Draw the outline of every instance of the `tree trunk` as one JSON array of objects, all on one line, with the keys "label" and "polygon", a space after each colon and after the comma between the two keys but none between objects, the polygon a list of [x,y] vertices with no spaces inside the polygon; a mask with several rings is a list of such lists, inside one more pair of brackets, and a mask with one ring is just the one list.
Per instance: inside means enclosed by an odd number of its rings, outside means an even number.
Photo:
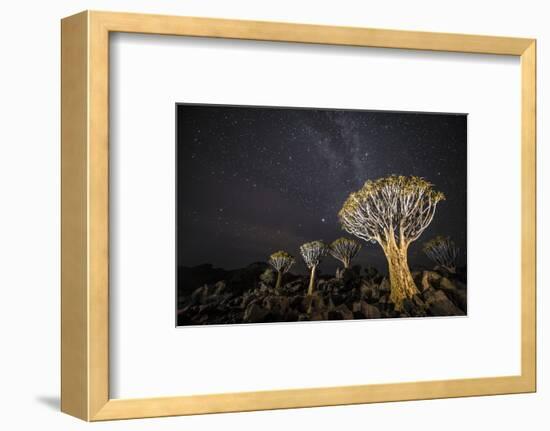
[{"label": "tree trunk", "polygon": [[349,259],[346,259],[342,262],[344,263],[344,267],[345,269],[349,269],[350,265],[350,261]]},{"label": "tree trunk", "polygon": [[391,289],[390,298],[395,305],[396,310],[401,311],[403,300],[411,298],[419,292],[415,284],[409,269],[407,259],[407,246],[398,246],[392,238],[387,246],[384,250],[387,258]]},{"label": "tree trunk", "polygon": [[311,268],[310,283],[309,281],[308,294],[310,297],[313,293],[315,282],[316,265]]},{"label": "tree trunk", "polygon": [[276,283],[275,290],[279,290],[280,286],[281,286],[282,278],[282,273],[281,271],[277,271],[277,279]]}]

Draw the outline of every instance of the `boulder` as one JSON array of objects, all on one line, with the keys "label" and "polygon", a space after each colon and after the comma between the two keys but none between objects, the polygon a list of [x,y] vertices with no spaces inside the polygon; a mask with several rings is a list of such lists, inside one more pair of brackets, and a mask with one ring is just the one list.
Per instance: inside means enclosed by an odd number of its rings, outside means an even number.
[{"label": "boulder", "polygon": [[445,290],[445,293],[454,304],[458,307],[465,313],[467,312],[467,295],[466,290],[460,289],[454,289],[450,290]]},{"label": "boulder", "polygon": [[312,309],[310,310],[321,311],[326,309],[325,303],[322,297],[317,294],[305,298],[306,300],[307,310]]},{"label": "boulder", "polygon": [[358,286],[359,286],[361,280],[358,271],[351,268],[347,268],[342,271],[341,278],[343,284],[342,288],[346,291]]},{"label": "boulder", "polygon": [[317,311],[310,313],[309,321],[319,321],[326,320],[327,318],[326,313],[323,313],[319,311]]},{"label": "boulder", "polygon": [[340,305],[333,307],[329,307],[329,310],[327,315],[329,320],[342,320],[353,319],[353,311],[344,304],[340,304]]},{"label": "boulder", "polygon": [[191,297],[191,302],[194,306],[195,305],[205,304],[208,296],[208,285],[203,285],[195,290],[192,294]]},{"label": "boulder", "polygon": [[374,303],[378,302],[380,295],[380,293],[377,285],[373,284],[367,284],[363,283],[360,288],[362,298],[368,302],[370,303]]},{"label": "boulder", "polygon": [[330,320],[343,320],[343,317],[341,313],[335,310],[329,310],[327,314],[327,319]]},{"label": "boulder", "polygon": [[266,317],[268,315],[269,311],[261,307],[256,303],[251,303],[246,309],[243,316],[243,320],[248,323],[255,323],[263,321]]},{"label": "boulder", "polygon": [[226,290],[226,285],[225,281],[221,280],[223,281],[219,281],[214,285],[214,289],[213,295],[219,296],[220,295],[224,294]]},{"label": "boulder", "polygon": [[439,283],[437,287],[440,289],[445,290],[454,290],[457,288],[455,284],[446,277],[440,277]]},{"label": "boulder", "polygon": [[431,287],[437,286],[439,284],[441,277],[442,279],[441,275],[436,272],[427,270],[422,272],[422,275],[420,285],[420,291],[423,292]]},{"label": "boulder", "polygon": [[413,297],[404,300],[402,304],[402,308],[401,317],[422,317],[426,316],[426,310],[427,306],[419,295],[414,295]]},{"label": "boulder", "polygon": [[284,296],[272,295],[273,296],[268,296],[264,298],[262,303],[262,307],[272,313],[283,314],[288,310],[289,306],[289,298]]},{"label": "boulder", "polygon": [[374,279],[379,275],[378,271],[375,267],[369,266],[368,266],[364,268],[364,272],[368,280],[369,279]]},{"label": "boulder", "polygon": [[283,287],[283,291],[288,293],[289,294],[296,294],[302,291],[304,291],[307,286],[302,279],[298,279],[284,285]]},{"label": "boulder", "polygon": [[361,312],[366,316],[364,317],[370,319],[381,318],[381,314],[379,309],[373,305],[369,304],[366,302],[362,302]]},{"label": "boulder", "polygon": [[388,294],[390,293],[391,289],[391,285],[389,280],[387,279],[389,278],[384,277],[380,283],[378,287],[378,289],[381,295]]},{"label": "boulder", "polygon": [[424,299],[427,306],[427,311],[429,315],[436,316],[458,316],[466,314],[462,310],[455,305],[442,290],[430,289],[424,292]]}]

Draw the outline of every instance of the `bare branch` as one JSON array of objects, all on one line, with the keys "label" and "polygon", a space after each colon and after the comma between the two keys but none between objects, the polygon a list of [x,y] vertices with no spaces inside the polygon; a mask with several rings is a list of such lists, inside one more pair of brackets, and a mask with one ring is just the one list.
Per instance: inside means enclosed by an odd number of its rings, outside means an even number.
[{"label": "bare branch", "polygon": [[327,245],[321,241],[315,241],[306,243],[301,246],[300,249],[301,254],[307,267],[310,269],[316,266],[320,263],[322,257],[327,253],[328,249]]},{"label": "bare branch", "polygon": [[354,240],[343,237],[334,241],[330,246],[329,251],[331,255],[335,258],[339,260],[343,263],[345,268],[349,267],[353,258],[357,255],[361,248],[361,244]]},{"label": "bare branch", "polygon": [[269,263],[277,272],[286,273],[288,272],[295,262],[295,260],[293,256],[284,251],[277,251],[271,255],[269,259]]},{"label": "bare branch", "polygon": [[437,236],[423,245],[423,251],[428,257],[438,265],[454,273],[456,270],[456,262],[459,251],[454,242],[449,237]]},{"label": "bare branch", "polygon": [[443,193],[434,190],[432,184],[422,178],[412,176],[408,177],[392,175],[372,181],[367,181],[361,189],[349,196],[339,213],[339,217],[343,228],[347,232],[367,241],[377,242],[385,248],[390,240],[394,240],[400,246],[405,247],[417,239],[432,221],[438,203],[445,198]]}]

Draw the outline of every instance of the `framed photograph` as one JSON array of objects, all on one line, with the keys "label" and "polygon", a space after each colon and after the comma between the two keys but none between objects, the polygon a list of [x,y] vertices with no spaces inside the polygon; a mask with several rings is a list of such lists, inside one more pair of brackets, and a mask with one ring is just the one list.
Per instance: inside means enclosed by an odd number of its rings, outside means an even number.
[{"label": "framed photograph", "polygon": [[[237,106],[177,104],[177,247],[178,325],[197,325],[441,316],[467,315],[466,238],[466,161],[467,115],[457,114]],[[419,237],[432,238],[419,245]]]},{"label": "framed photograph", "polygon": [[86,11],[62,20],[62,411],[88,421],[530,392],[536,391],[536,223],[535,174],[536,44],[529,39]]}]

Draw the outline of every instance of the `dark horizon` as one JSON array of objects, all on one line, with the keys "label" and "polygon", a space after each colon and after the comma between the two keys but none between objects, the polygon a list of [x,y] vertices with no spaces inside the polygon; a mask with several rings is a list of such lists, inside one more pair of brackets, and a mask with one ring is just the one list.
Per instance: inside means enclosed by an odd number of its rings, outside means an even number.
[{"label": "dark horizon", "polygon": [[[307,271],[299,254],[299,246],[306,241],[323,240],[328,243],[341,236],[353,238],[362,243],[362,249],[353,263],[375,267],[381,272],[386,272],[386,259],[379,245],[366,243],[340,229],[337,214],[348,195],[362,186],[366,180],[394,174],[419,176],[425,178],[446,195],[446,200],[439,204],[432,223],[409,249],[409,266],[434,266],[421,250],[422,244],[437,235],[451,236],[460,249],[458,265],[466,265],[466,193],[467,115],[460,114],[265,107],[178,104],[176,108],[177,122],[177,265],[191,267],[206,263],[225,269],[237,269],[258,261],[266,262],[272,252],[284,250],[294,255],[297,263],[291,272],[303,274]],[[319,267],[323,273],[332,273],[341,264],[328,255]]]}]

